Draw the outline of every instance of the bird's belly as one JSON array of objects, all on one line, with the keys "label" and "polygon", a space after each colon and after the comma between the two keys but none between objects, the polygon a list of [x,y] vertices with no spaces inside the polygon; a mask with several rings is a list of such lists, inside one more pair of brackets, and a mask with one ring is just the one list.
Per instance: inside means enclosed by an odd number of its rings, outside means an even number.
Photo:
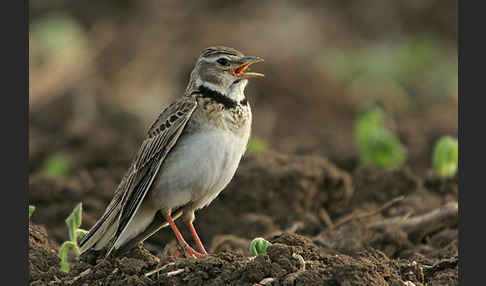
[{"label": "bird's belly", "polygon": [[191,135],[181,136],[176,146],[168,155],[161,168],[155,187],[150,194],[159,208],[163,210],[173,209],[191,203],[195,204],[196,208],[200,208],[210,203],[230,181],[234,175],[245,150],[249,136],[242,138],[221,130],[208,129]]}]

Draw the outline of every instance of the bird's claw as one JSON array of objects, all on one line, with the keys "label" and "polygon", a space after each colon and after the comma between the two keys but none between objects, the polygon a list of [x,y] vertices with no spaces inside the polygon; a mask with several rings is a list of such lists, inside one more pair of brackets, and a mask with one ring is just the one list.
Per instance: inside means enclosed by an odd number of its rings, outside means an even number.
[{"label": "bird's claw", "polygon": [[184,254],[186,258],[192,257],[193,258],[199,259],[204,258],[208,255],[198,252],[191,248],[188,249],[185,249],[185,250]]},{"label": "bird's claw", "polygon": [[179,258],[182,254],[183,253],[185,258],[190,258],[201,259],[206,257],[208,256],[207,252],[206,254],[198,252],[189,246],[185,247],[186,246],[181,246],[179,245],[173,256],[175,258]]}]

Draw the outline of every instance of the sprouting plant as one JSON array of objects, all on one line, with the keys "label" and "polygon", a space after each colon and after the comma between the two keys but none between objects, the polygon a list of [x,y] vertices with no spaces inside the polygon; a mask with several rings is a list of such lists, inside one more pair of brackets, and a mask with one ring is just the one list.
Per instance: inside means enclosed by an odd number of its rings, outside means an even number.
[{"label": "sprouting plant", "polygon": [[36,209],[35,206],[31,205],[30,204],[28,208],[29,214],[29,218],[31,217],[35,210]]},{"label": "sprouting plant", "polygon": [[266,254],[267,248],[271,243],[263,238],[259,237],[253,239],[250,244],[250,253],[252,256],[256,256],[260,254]]},{"label": "sprouting plant", "polygon": [[267,145],[265,141],[261,139],[255,137],[251,139],[250,140],[248,144],[247,149],[249,152],[256,151],[254,152],[264,151],[267,149]]},{"label": "sprouting plant", "polygon": [[398,167],[403,164],[406,158],[406,149],[402,144],[385,126],[384,112],[379,107],[375,107],[368,110],[359,116],[355,125],[355,138],[360,158],[363,163],[370,164],[382,169],[392,169]]},{"label": "sprouting plant", "polygon": [[71,163],[68,157],[63,154],[59,153],[60,154],[54,154],[47,158],[42,167],[42,171],[48,175],[58,177],[65,177],[69,172]]},{"label": "sprouting plant", "polygon": [[458,140],[449,136],[444,136],[438,140],[435,146],[432,159],[434,168],[440,176],[445,177],[450,177],[455,175],[457,171],[458,165]]},{"label": "sprouting plant", "polygon": [[73,210],[72,212],[65,221],[68,227],[70,241],[65,241],[61,246],[59,250],[59,256],[61,260],[60,265],[62,271],[66,273],[70,271],[70,266],[67,261],[67,257],[69,249],[72,248],[77,257],[80,253],[76,239],[84,237],[87,233],[87,231],[79,228],[81,224],[82,220],[82,203],[79,203]]}]

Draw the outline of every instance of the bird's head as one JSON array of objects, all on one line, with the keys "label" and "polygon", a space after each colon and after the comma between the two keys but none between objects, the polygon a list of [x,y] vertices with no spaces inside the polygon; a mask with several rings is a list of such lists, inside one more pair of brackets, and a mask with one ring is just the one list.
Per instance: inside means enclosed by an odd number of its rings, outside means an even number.
[{"label": "bird's head", "polygon": [[[260,77],[265,76],[261,73],[253,72],[249,72],[248,69],[253,63],[263,62],[262,58],[250,56],[246,56],[242,53],[232,48],[220,46],[205,48],[199,57],[191,74],[190,82],[188,87],[189,91],[197,90],[201,85],[205,87],[218,92],[223,95],[231,98],[237,96],[242,93],[247,83],[249,78]],[[236,100],[237,98],[232,98]]]}]

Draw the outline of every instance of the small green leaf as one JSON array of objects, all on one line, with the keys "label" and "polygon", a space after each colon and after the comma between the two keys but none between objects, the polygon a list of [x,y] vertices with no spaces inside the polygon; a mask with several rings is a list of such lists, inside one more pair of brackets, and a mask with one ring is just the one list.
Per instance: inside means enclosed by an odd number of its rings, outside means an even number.
[{"label": "small green leaf", "polygon": [[56,177],[64,177],[68,175],[70,168],[71,161],[64,155],[62,154],[55,154],[46,159],[42,167],[42,171],[48,175]]},{"label": "small green leaf", "polygon": [[73,210],[72,212],[65,221],[68,226],[69,236],[71,240],[71,241],[76,242],[77,237],[76,236],[76,230],[80,227],[82,220],[82,203],[79,203]]},{"label": "small green leaf", "polygon": [[59,250],[59,257],[61,258],[60,267],[61,265],[61,270],[65,272],[69,272],[70,268],[67,259],[68,252],[69,248],[72,248],[76,256],[80,256],[81,254],[77,244],[77,239],[78,237],[82,238],[86,235],[87,231],[79,228],[82,222],[82,203],[79,203],[73,210],[71,214],[67,217],[65,221],[68,227],[69,236],[71,241],[67,241],[62,244]]},{"label": "small green leaf", "polygon": [[440,139],[436,144],[433,154],[433,166],[439,175],[443,177],[451,177],[455,175],[457,171],[458,165],[458,140],[449,136],[445,136]]},{"label": "small green leaf", "polygon": [[35,206],[29,205],[29,219],[31,217],[34,212],[36,208]]},{"label": "small green leaf", "polygon": [[256,256],[260,254],[266,254],[267,248],[271,243],[263,238],[259,237],[254,239],[253,239],[250,244],[250,253],[252,256]]},{"label": "small green leaf", "polygon": [[60,263],[60,267],[62,271],[68,273],[70,270],[70,266],[67,260],[69,248],[72,248],[73,250],[77,248],[74,244],[74,243],[70,241],[65,241],[61,246],[59,250],[58,256],[59,256],[61,260]]},{"label": "small green leaf", "polygon": [[407,153],[405,148],[402,144],[391,132],[386,129],[384,116],[384,112],[379,108],[375,107],[375,108],[370,109],[359,116],[355,124],[355,139],[361,161],[366,164],[371,164],[382,169],[390,169],[397,168],[405,162]]},{"label": "small green leaf", "polygon": [[249,144],[248,142],[247,150],[250,152],[255,152],[264,151],[267,149],[267,145],[266,142],[261,139],[255,137],[255,138],[250,139]]}]

